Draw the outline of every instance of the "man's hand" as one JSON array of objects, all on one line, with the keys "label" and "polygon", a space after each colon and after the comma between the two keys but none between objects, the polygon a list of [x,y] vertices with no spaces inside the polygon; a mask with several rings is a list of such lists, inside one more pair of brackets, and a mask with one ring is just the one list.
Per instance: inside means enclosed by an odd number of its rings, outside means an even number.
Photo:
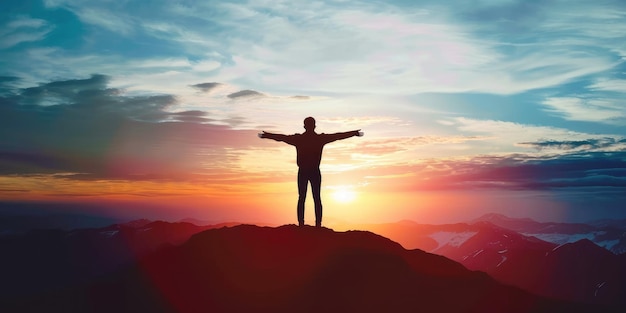
[{"label": "man's hand", "polygon": [[261,138],[267,138],[267,133],[264,131],[260,132],[262,133],[258,133],[258,137]]},{"label": "man's hand", "polygon": [[356,136],[361,137],[364,135],[364,131],[363,133],[360,129],[356,131]]}]

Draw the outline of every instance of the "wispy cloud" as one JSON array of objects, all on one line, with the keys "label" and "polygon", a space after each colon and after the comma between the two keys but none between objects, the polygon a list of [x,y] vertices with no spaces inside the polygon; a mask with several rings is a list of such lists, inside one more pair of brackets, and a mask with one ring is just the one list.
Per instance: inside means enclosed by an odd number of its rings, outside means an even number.
[{"label": "wispy cloud", "polygon": [[33,18],[26,16],[19,16],[5,23],[0,29],[0,49],[6,49],[17,45],[21,43],[38,41],[44,39],[48,33],[54,29],[54,26],[49,24],[47,21],[41,19]]},{"label": "wispy cloud", "polygon": [[[391,4],[373,7],[363,3],[335,6],[327,4],[312,4],[309,11],[305,5],[301,8],[307,17],[304,22],[295,22],[289,17],[294,13],[284,6],[268,7],[257,3],[251,6],[231,4],[224,8],[235,19],[245,19],[246,23],[229,25],[238,38],[232,42],[233,66],[223,68],[221,74],[229,78],[252,68],[257,72],[251,76],[240,77],[250,84],[259,84],[258,73],[263,72],[264,88],[276,85],[327,91],[397,93],[432,91],[475,91],[507,94],[558,85],[576,78],[606,70],[616,65],[609,49],[601,53],[591,54],[564,42],[556,44],[548,33],[542,33],[548,29],[576,37],[575,26],[581,21],[564,14],[558,14],[558,24],[553,21],[550,6],[537,8],[533,15],[535,25],[520,29],[523,37],[532,41],[527,48],[516,39],[494,35],[497,30],[463,17],[463,8],[455,9],[424,5],[422,10],[403,10]],[[515,2],[499,6],[503,13],[517,6]],[[241,34],[247,34],[255,39],[253,45]],[[597,19],[610,19],[614,17],[598,15]],[[334,36],[326,36],[330,27]],[[271,15],[261,13],[270,10]],[[587,42],[594,40],[584,36]],[[247,49],[242,45],[249,45],[252,49]],[[272,31],[260,33],[264,29]]]},{"label": "wispy cloud", "polygon": [[522,154],[502,156],[491,156],[475,157],[467,159],[453,159],[425,160],[419,164],[399,166],[385,170],[383,175],[378,176],[376,171],[371,171],[368,177],[375,186],[372,188],[388,188],[395,189],[402,188],[415,191],[432,190],[453,190],[458,189],[469,190],[476,189],[509,190],[576,190],[581,191],[594,189],[598,191],[604,188],[608,191],[617,191],[626,189],[625,152],[585,152],[556,156],[546,156],[540,157]]},{"label": "wispy cloud", "polygon": [[[128,37],[133,45],[139,38],[169,53],[164,59],[183,55],[195,60],[187,67],[183,58],[174,64],[185,67],[185,74],[197,79],[210,72],[214,81],[242,85],[246,88],[274,93],[278,90],[304,94],[343,93],[411,94],[422,92],[478,92],[510,94],[554,86],[613,68],[617,65],[618,42],[623,41],[622,24],[617,23],[623,15],[623,9],[617,2],[605,7],[580,2],[575,5],[564,5],[559,2],[533,5],[518,1],[458,3],[452,6],[444,6],[428,1],[410,5],[391,2],[375,4],[363,1],[329,2],[298,1],[294,3],[255,1],[206,3],[172,3],[168,1],[157,1],[149,6],[135,6],[124,1],[116,4],[67,0],[46,1],[47,7],[62,8],[75,13],[84,23]],[[139,69],[138,80],[152,81],[151,77],[164,71],[163,66],[150,66],[151,71],[146,71],[146,65],[126,63],[125,75]],[[167,88],[165,81],[145,86]],[[110,75],[122,74],[122,69],[111,69]],[[101,63],[114,64],[115,60],[102,59]],[[145,53],[155,53],[160,50],[140,49]],[[606,32],[606,24],[616,25]],[[122,48],[115,53],[127,54]]]},{"label": "wispy cloud", "polygon": [[560,97],[552,97],[542,101],[548,111],[567,120],[597,122],[622,125],[626,124],[626,101],[622,98],[598,98]]},{"label": "wispy cloud", "polygon": [[608,137],[607,135],[594,134],[572,131],[568,129],[549,126],[532,125],[507,121],[489,120],[483,120],[460,117],[453,120],[454,126],[461,131],[480,134],[490,137],[492,141],[500,142],[500,143],[512,145],[516,143],[536,141],[546,138],[550,138],[554,140],[566,140],[564,141],[595,139],[602,139]]},{"label": "wispy cloud", "polygon": [[323,118],[318,121],[322,122],[340,125],[343,127],[352,128],[363,128],[372,125],[383,123],[390,125],[406,125],[407,122],[397,117],[389,116],[352,116],[348,117],[333,117]]},{"label": "wispy cloud", "polygon": [[52,8],[63,8],[72,12],[78,16],[78,18],[86,24],[97,26],[113,32],[119,35],[129,35],[135,28],[134,24],[135,18],[127,13],[127,9],[122,4],[116,3],[86,3],[82,1],[68,0],[48,0],[44,2],[47,7]]},{"label": "wispy cloud", "polygon": [[587,88],[596,91],[611,91],[618,92],[626,94],[626,79],[599,79]]},{"label": "wispy cloud", "polygon": [[420,146],[428,145],[447,144],[457,144],[472,141],[489,139],[487,137],[477,136],[417,136],[416,137],[390,138],[370,140],[365,140],[354,145],[353,149],[353,153],[357,153],[365,155],[381,155],[404,151],[407,151],[415,149]]},{"label": "wispy cloud", "polygon": [[622,151],[626,150],[626,139],[606,138],[601,138],[597,139],[593,139],[569,141],[545,140],[533,142],[523,142],[518,144],[524,146],[533,147],[539,151],[548,150],[593,150],[602,149],[605,151]]}]

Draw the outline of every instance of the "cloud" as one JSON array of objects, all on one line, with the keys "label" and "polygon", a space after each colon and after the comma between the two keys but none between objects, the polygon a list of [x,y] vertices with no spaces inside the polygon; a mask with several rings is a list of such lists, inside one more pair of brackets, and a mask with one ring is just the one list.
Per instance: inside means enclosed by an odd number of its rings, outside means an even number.
[{"label": "cloud", "polygon": [[298,100],[308,100],[312,97],[308,96],[296,95],[295,96],[291,96],[290,98]]},{"label": "cloud", "polygon": [[[20,99],[23,104],[37,105],[52,104],[51,101],[57,101],[60,103],[66,103],[73,100],[75,98],[88,95],[89,91],[94,90],[104,91],[105,94],[114,90],[107,91],[105,90],[109,79],[106,75],[97,75],[93,75],[87,79],[76,79],[72,80],[56,81],[39,85],[41,86],[25,88],[21,92]],[[104,93],[99,91],[98,95],[102,95]],[[107,96],[111,95],[110,92]]]},{"label": "cloud", "polygon": [[51,32],[54,28],[54,26],[49,24],[47,21],[26,16],[20,16],[4,24],[0,29],[0,49],[7,49],[22,43],[39,41],[45,38],[47,34]]},{"label": "cloud", "polygon": [[13,76],[0,76],[0,96],[8,94],[14,92],[17,87],[18,82],[20,81],[20,78]]},{"label": "cloud", "polygon": [[[471,6],[461,4],[445,7],[421,3],[419,8],[407,8],[395,3],[372,6],[362,3],[300,5],[298,11],[306,18],[294,18],[294,12],[285,6],[267,6],[263,3],[245,3],[224,5],[225,17],[232,22],[227,24],[235,35],[228,51],[233,55],[234,65],[223,68],[220,74],[229,79],[237,77],[251,85],[266,89],[272,86],[288,86],[326,92],[410,93],[425,92],[457,92],[472,91],[507,94],[554,86],[615,67],[616,56],[611,45],[590,36],[580,35],[578,28],[589,29],[616,20],[616,15],[596,14],[584,19],[572,18],[584,12],[570,6],[555,4],[537,6],[512,1],[495,5],[482,2]],[[576,38],[571,42],[553,40],[551,33],[559,33],[562,38]],[[604,47],[595,53],[587,53],[586,46],[597,47]],[[231,23],[244,17],[247,23]],[[615,39],[622,38],[614,31]],[[272,32],[258,32],[269,28]],[[332,36],[327,35],[332,28]]]},{"label": "cloud", "polygon": [[[208,77],[226,84],[237,84],[253,90],[317,95],[355,93],[407,95],[423,92],[479,92],[509,94],[555,86],[616,68],[623,49],[622,5],[610,1],[603,6],[582,2],[572,5],[554,2],[538,5],[515,1],[495,2],[481,1],[443,6],[435,1],[423,1],[418,4],[395,1],[375,4],[361,1],[319,2],[301,1],[291,4],[261,1],[174,3],[170,1],[157,1],[151,6],[139,6],[127,1],[108,3],[68,0],[44,1],[47,8],[71,10],[88,27],[78,40],[83,41],[82,59],[76,60],[72,49],[60,49],[55,57],[28,61],[36,79],[55,77],[71,60],[78,66],[68,75],[81,75],[105,72],[116,77],[131,76],[141,90],[169,90],[171,79],[195,81]],[[163,74],[164,66],[127,62],[138,57],[173,59],[173,64],[165,65],[179,74],[170,73],[169,79],[155,80],[155,74]],[[105,46],[98,39],[111,39],[102,29],[115,33],[124,44]]]},{"label": "cloud", "polygon": [[626,152],[590,152],[588,153],[574,153],[550,159],[536,159],[530,158],[522,163],[511,165],[507,164],[507,160],[501,160],[482,171],[466,176],[476,182],[484,182],[495,181],[512,182],[514,187],[533,189],[567,188],[580,187],[626,187],[626,173],[622,170],[626,164]]},{"label": "cloud", "polygon": [[355,144],[353,152],[366,155],[381,155],[404,151],[412,150],[419,146],[439,144],[456,144],[471,141],[488,139],[487,137],[475,136],[414,136],[416,137],[393,138],[389,138],[373,140],[366,140]]},{"label": "cloud", "polygon": [[170,121],[184,122],[191,123],[196,123],[213,122],[214,120],[207,118],[207,113],[203,111],[195,110],[191,110],[187,111],[177,112],[168,113]]},{"label": "cloud", "polygon": [[65,0],[51,1],[44,1],[45,6],[49,8],[62,8],[70,11],[76,15],[84,23],[106,29],[117,34],[128,35],[135,29],[135,25],[136,18],[128,14],[128,9],[122,5],[117,3],[91,3],[87,4],[81,1]]},{"label": "cloud", "polygon": [[546,150],[593,150],[602,149],[606,151],[610,148],[626,150],[626,139],[604,138],[597,139],[593,139],[570,141],[547,140],[534,142],[523,142],[518,144],[534,148],[539,151]]},{"label": "cloud", "polygon": [[583,121],[622,125],[626,124],[626,110],[623,109],[626,107],[626,101],[623,97],[615,98],[591,98],[569,97],[551,97],[544,100],[542,104],[546,107],[546,111],[550,112],[567,120],[576,121]]},{"label": "cloud", "polygon": [[376,171],[369,171],[368,177],[380,187],[394,186],[391,188],[417,191],[424,190],[464,190],[481,189],[504,190],[565,190],[582,192],[587,191],[618,191],[626,188],[626,151],[616,152],[592,152],[572,153],[565,155],[542,157],[520,154],[512,154],[504,156],[484,156],[465,159],[431,159],[412,165],[398,166],[380,170],[380,177]]},{"label": "cloud", "polygon": [[206,83],[202,83],[191,85],[191,87],[195,88],[203,92],[209,92],[222,85],[222,84],[215,82],[210,82]]},{"label": "cloud", "polygon": [[318,121],[328,123],[341,125],[343,127],[363,128],[370,125],[382,123],[387,123],[393,125],[401,125],[406,123],[406,121],[402,121],[400,118],[389,116],[352,116],[348,117],[333,117],[323,118]]},{"label": "cloud", "polygon": [[611,91],[615,92],[626,93],[626,79],[599,79],[587,88],[592,90],[601,91]]},{"label": "cloud", "polygon": [[228,95],[227,96],[228,98],[235,99],[239,98],[258,97],[262,97],[266,96],[262,93],[252,90],[240,90],[242,91],[235,92]]},{"label": "cloud", "polygon": [[492,142],[496,142],[510,146],[518,142],[533,142],[545,138],[550,138],[554,140],[577,140],[598,139],[608,137],[607,135],[596,135],[573,131],[563,128],[519,123],[507,121],[474,119],[462,117],[451,119],[452,124],[447,123],[449,127],[454,127],[463,132],[477,133],[490,137]]},{"label": "cloud", "polygon": [[14,76],[0,76],[0,85],[10,83],[15,82],[19,80],[19,78]]},{"label": "cloud", "polygon": [[255,131],[232,129],[228,126],[212,124],[213,120],[202,110],[173,111],[177,103],[176,97],[169,95],[126,96],[122,90],[108,87],[109,76],[94,75],[85,79],[60,80],[16,90],[11,94],[0,97],[0,132],[5,135],[0,145],[0,175],[40,175],[67,174],[66,179],[79,179],[175,180],[196,179],[212,171],[229,172],[238,160],[237,149],[244,149],[259,144]]}]

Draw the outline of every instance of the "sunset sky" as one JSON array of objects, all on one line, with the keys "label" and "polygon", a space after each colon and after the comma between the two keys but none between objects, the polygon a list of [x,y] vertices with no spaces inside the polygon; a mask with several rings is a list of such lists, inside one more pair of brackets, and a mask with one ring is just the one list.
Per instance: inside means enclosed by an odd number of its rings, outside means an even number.
[{"label": "sunset sky", "polygon": [[[293,146],[256,137],[261,130],[288,134],[303,132],[303,118],[315,116],[318,132],[329,133],[360,129],[366,134],[326,145],[321,167],[325,222],[391,222],[405,219],[425,223],[461,222],[490,212],[545,221],[584,221],[605,218],[626,218],[626,4],[623,0],[549,1],[502,0],[450,1],[148,1],[25,0],[0,2],[0,200],[5,206],[23,201],[59,210],[58,202],[77,212],[133,218],[172,219],[191,217],[214,222],[230,221],[284,224],[296,222],[296,155]],[[313,224],[312,198],[308,195],[306,221]]]}]

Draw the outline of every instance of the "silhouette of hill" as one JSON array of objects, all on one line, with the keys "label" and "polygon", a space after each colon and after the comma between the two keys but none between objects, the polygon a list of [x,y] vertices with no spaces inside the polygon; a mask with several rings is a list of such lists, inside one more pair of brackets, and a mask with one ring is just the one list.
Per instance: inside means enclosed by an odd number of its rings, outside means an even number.
[{"label": "silhouette of hill", "polygon": [[73,287],[14,299],[4,303],[5,310],[60,312],[350,312],[600,312],[605,308],[560,302],[532,295],[517,288],[500,284],[485,274],[468,270],[460,264],[441,256],[418,250],[407,250],[391,240],[369,232],[361,231],[336,232],[327,228],[300,227],[288,225],[275,228],[241,225],[207,230],[196,234],[180,246],[164,247],[146,255],[133,265],[108,276]]},{"label": "silhouette of hill", "polygon": [[204,230],[220,226],[198,226],[188,223],[172,223],[141,219],[122,224],[116,224],[101,228],[70,230],[33,230],[26,233],[0,236],[0,250],[3,254],[0,258],[0,296],[17,296],[47,291],[51,289],[68,287],[76,284],[88,282],[97,277],[110,274],[121,267],[131,264],[142,257],[163,247],[182,244],[194,234]]},{"label": "silhouette of hill", "polygon": [[569,243],[556,247],[541,260],[542,266],[538,270],[538,274],[544,277],[536,289],[543,294],[555,296],[561,298],[577,298],[589,302],[619,304],[622,308],[626,308],[626,299],[624,295],[626,288],[626,263],[623,255],[619,257],[588,240],[584,239],[573,243]]}]

